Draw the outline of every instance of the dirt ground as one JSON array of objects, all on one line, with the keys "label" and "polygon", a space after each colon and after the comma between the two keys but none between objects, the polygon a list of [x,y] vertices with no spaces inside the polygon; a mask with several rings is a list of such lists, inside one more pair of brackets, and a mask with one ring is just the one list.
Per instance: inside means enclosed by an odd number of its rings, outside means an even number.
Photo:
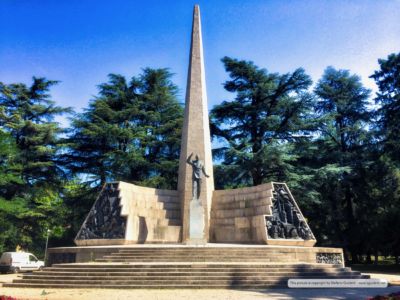
[{"label": "dirt ground", "polygon": [[[398,286],[393,286],[383,289],[279,289],[257,290],[252,291],[246,290],[193,289],[181,290],[168,289],[136,290],[102,289],[42,289],[14,288],[0,287],[0,295],[12,296],[20,300],[78,300],[83,299],[92,300],[100,300],[104,299],[121,300],[129,299],[142,300],[148,300],[152,299],[157,300],[182,300],[191,299],[195,300],[206,299],[227,300],[260,299],[278,299],[282,300],[295,299],[305,300],[306,299],[322,300],[335,299],[349,299],[358,300],[377,295],[387,294],[400,291],[400,276],[396,275],[376,274],[371,274],[373,278],[386,278],[390,282],[399,284]],[[0,283],[9,282],[21,275],[8,274],[10,275],[0,275]]]}]

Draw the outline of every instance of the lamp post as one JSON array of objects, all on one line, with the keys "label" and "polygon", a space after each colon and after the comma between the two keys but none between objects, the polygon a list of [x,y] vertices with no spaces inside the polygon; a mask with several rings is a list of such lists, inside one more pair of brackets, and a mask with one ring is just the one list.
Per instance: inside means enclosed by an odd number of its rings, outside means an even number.
[{"label": "lamp post", "polygon": [[47,252],[48,244],[49,236],[51,232],[51,230],[49,229],[47,229],[46,243],[45,248],[44,263],[46,267],[47,259]]}]

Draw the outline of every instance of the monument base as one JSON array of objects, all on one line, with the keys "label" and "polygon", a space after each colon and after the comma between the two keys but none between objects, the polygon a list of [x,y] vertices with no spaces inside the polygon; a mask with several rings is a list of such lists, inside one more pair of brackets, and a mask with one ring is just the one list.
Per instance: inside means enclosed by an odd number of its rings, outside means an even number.
[{"label": "monument base", "polygon": [[[190,288],[239,288],[243,289],[268,288],[287,288],[288,279],[298,278],[343,279],[359,279],[365,277],[359,273],[343,267],[343,260],[342,249],[333,248],[257,245],[206,244],[200,247],[179,244],[175,245],[143,245],[49,248],[49,260],[53,263],[52,267],[26,275],[3,285],[8,287],[54,288],[122,288],[126,289],[171,288],[175,289]],[[69,263],[64,263],[67,258]]]},{"label": "monument base", "polygon": [[204,219],[204,210],[199,200],[192,199],[190,202],[189,225],[189,236],[188,240],[185,241],[185,244],[205,244],[208,242],[207,241],[204,237],[204,230],[205,226]]},{"label": "monument base", "polygon": [[103,258],[106,260],[109,255],[121,252],[130,251],[136,251],[141,254],[137,261],[140,262],[149,259],[154,262],[168,260],[169,254],[176,253],[182,254],[179,261],[194,262],[198,260],[203,262],[210,258],[212,262],[220,262],[226,260],[232,261],[247,262],[298,263],[308,263],[312,264],[325,262],[339,264],[344,266],[343,252],[342,248],[314,247],[290,246],[258,245],[230,244],[208,243],[199,243],[191,244],[189,240],[189,244],[147,244],[125,245],[93,246],[48,248],[48,265],[59,263],[83,263],[96,261]]},{"label": "monument base", "polygon": [[208,242],[204,239],[191,239],[187,240],[184,244],[186,245],[199,246],[205,246],[207,243]]}]

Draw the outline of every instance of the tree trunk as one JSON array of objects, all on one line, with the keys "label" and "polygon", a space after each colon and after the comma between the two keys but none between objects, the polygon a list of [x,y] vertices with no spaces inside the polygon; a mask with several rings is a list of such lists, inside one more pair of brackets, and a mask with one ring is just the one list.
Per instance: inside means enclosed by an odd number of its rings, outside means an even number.
[{"label": "tree trunk", "polygon": [[100,173],[100,180],[101,180],[100,184],[101,188],[106,182],[106,174],[104,170],[101,170]]},{"label": "tree trunk", "polygon": [[359,262],[359,260],[358,255],[354,249],[350,249],[350,251],[352,259],[352,264],[358,264]]},{"label": "tree trunk", "polygon": [[367,251],[366,258],[366,263],[368,264],[372,264],[371,254],[370,251]]},{"label": "tree trunk", "polygon": [[[253,181],[253,185],[256,186],[262,184],[263,179],[262,172],[261,164],[256,160],[255,161],[255,165],[252,171],[251,172]],[[252,138],[251,140],[253,144],[252,146],[253,158],[254,160],[254,156],[260,151],[262,147],[261,142],[261,138],[257,135],[257,131],[255,128],[252,133]]]},{"label": "tree trunk", "polygon": [[377,265],[378,263],[378,252],[379,251],[375,250],[374,255],[374,265]]}]

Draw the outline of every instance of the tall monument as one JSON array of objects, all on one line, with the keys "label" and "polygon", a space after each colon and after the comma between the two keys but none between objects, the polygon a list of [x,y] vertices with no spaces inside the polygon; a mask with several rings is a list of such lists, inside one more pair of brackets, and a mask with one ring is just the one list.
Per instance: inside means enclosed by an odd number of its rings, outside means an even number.
[{"label": "tall monument", "polygon": [[214,191],[213,169],[206,89],[200,14],[199,6],[194,6],[184,120],[182,131],[181,147],[177,190],[165,190],[138,186],[130,183],[120,182],[106,183],[76,237],[75,242],[79,245],[106,245],[148,243],[181,243],[188,244],[229,243],[264,244],[284,246],[314,246],[316,240],[289,189],[285,183],[272,182],[250,187]]},{"label": "tall monument", "polygon": [[199,6],[195,5],[193,13],[193,20],[186,95],[184,120],[181,144],[181,148],[179,169],[178,190],[181,199],[182,225],[182,242],[191,243],[206,243],[208,240],[210,215],[212,195],[214,187],[211,146],[206,89],[205,74],[201,28],[200,11]]}]

